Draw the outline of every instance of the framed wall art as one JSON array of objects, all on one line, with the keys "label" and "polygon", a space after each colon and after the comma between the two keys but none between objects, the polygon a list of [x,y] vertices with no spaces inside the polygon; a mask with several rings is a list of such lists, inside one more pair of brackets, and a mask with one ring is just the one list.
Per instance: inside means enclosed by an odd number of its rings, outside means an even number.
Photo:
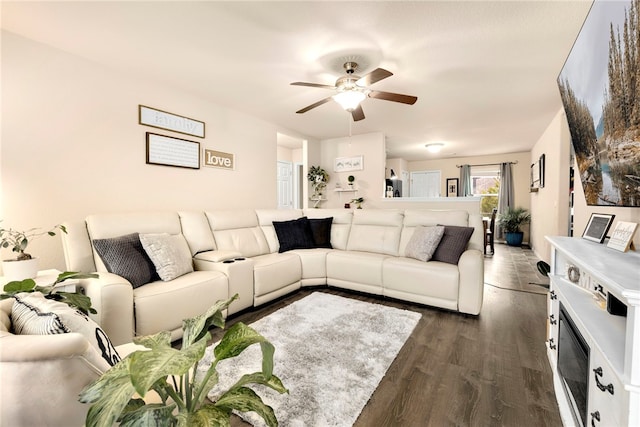
[{"label": "framed wall art", "polygon": [[360,156],[344,157],[336,158],[334,162],[334,172],[343,172],[352,171],[363,170],[363,155],[358,155]]},{"label": "framed wall art", "polygon": [[200,169],[200,144],[197,142],[146,132],[146,163],[150,164],[179,167],[195,169]]},{"label": "framed wall art", "polygon": [[458,195],[458,189],[459,179],[457,178],[448,178],[446,179],[447,191],[447,197],[457,197]]},{"label": "framed wall art", "polygon": [[592,213],[589,221],[583,233],[582,238],[593,241],[599,243],[603,242],[615,216],[614,214],[604,214]]},{"label": "framed wall art", "polygon": [[205,123],[200,121],[142,105],[139,105],[139,124],[153,127],[198,137],[205,138]]}]

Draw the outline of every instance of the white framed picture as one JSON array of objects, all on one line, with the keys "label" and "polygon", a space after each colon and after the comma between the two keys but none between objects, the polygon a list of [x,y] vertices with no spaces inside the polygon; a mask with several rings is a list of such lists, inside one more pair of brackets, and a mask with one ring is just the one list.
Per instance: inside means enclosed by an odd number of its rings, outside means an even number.
[{"label": "white framed picture", "polygon": [[347,157],[340,157],[335,159],[334,164],[334,172],[343,172],[352,171],[363,170],[363,155]]},{"label": "white framed picture", "polygon": [[625,252],[631,248],[634,249],[632,240],[638,227],[638,223],[619,221],[616,225],[607,244],[608,247],[624,252]]}]

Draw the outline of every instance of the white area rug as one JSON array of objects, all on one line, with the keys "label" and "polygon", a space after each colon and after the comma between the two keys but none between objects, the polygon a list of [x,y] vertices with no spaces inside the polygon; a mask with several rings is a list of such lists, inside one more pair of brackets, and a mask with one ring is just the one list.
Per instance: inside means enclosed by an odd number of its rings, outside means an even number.
[{"label": "white area rug", "polygon": [[[359,301],[319,292],[318,291],[250,325],[273,343],[276,349],[274,373],[281,378],[289,394],[280,394],[262,386],[252,386],[269,406],[273,407],[280,426],[351,426],[355,421],[421,317],[419,313]],[[226,390],[244,374],[261,370],[261,354],[259,345],[253,345],[235,359],[222,361],[218,366],[221,380],[221,390]],[[239,415],[255,426],[264,426],[262,419],[253,412]],[[206,369],[211,363],[213,346],[210,346],[199,368]],[[220,389],[214,388],[208,396],[214,401]]]}]

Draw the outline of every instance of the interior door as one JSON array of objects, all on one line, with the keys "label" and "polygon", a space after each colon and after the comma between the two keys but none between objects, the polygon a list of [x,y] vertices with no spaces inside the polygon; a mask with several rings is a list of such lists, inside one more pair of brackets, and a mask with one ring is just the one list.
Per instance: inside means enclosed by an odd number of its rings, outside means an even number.
[{"label": "interior door", "polygon": [[277,205],[278,209],[293,209],[293,181],[292,174],[293,168],[291,162],[279,161],[277,163],[277,193],[278,203]]},{"label": "interior door", "polygon": [[441,175],[439,170],[435,171],[421,171],[411,172],[410,177],[410,197],[440,197],[440,189]]}]

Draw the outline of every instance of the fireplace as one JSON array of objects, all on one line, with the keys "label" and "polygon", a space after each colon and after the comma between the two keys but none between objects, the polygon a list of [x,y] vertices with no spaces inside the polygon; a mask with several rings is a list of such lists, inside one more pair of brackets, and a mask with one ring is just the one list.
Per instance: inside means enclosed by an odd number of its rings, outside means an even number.
[{"label": "fireplace", "polygon": [[557,368],[570,404],[574,418],[579,426],[586,427],[587,425],[588,383],[589,379],[589,361],[590,349],[583,337],[575,325],[562,303],[560,303],[559,324],[558,361]]}]

